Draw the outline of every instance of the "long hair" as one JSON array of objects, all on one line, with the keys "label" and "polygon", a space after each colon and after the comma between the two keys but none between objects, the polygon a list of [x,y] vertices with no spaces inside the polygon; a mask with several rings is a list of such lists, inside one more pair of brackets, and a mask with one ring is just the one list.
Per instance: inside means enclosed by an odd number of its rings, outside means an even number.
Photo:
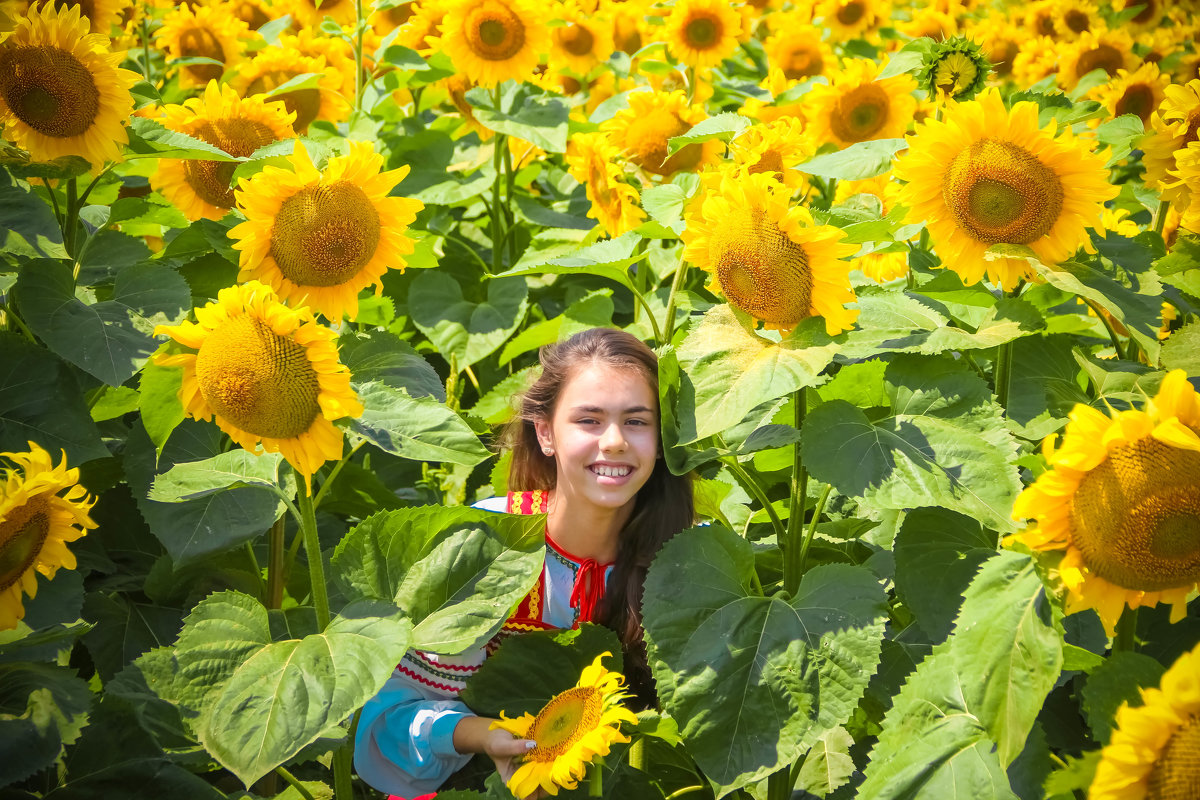
[{"label": "long hair", "polygon": [[[618,634],[624,653],[624,667],[629,686],[643,707],[656,706],[653,680],[649,670],[642,633],[641,604],[645,577],[653,559],[666,539],[695,523],[691,475],[672,475],[663,458],[657,458],[651,475],[635,496],[633,511],[620,534],[617,557],[599,612],[599,621]],[[540,349],[541,375],[520,397],[517,414],[502,433],[501,442],[513,452],[508,487],[523,490],[554,490],[557,476],[555,458],[543,453],[536,434],[535,421],[551,419],[563,387],[577,369],[595,364],[635,371],[646,380],[654,396],[658,397],[657,356],[647,345],[632,335],[616,329],[594,328],[577,333],[566,341]]]}]

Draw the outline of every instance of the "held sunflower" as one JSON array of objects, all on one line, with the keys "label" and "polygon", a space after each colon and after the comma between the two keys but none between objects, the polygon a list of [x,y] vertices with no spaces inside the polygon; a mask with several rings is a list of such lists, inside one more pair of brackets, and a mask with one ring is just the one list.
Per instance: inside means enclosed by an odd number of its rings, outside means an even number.
[{"label": "held sunflower", "polygon": [[121,159],[121,146],[129,141],[123,124],[134,108],[130,88],[140,76],[118,67],[125,54],[109,52],[109,39],[101,34],[88,34],[89,25],[76,6],[61,10],[48,3],[19,20],[13,33],[0,44],[0,119],[6,137],[31,154],[34,161],[47,161],[70,155],[82,156],[94,165]]},{"label": "held sunflower", "polygon": [[776,329],[790,330],[808,317],[821,315],[830,336],[852,327],[859,311],[844,306],[857,300],[847,278],[851,265],[843,259],[857,252],[858,246],[841,243],[845,233],[833,226],[815,224],[807,208],[789,203],[790,192],[770,174],[739,174],[728,171],[706,175],[703,200],[692,205],[683,234],[684,259],[711,274],[711,289],[722,293],[733,306]]},{"label": "held sunflower", "polygon": [[450,8],[442,23],[442,41],[444,49],[454,63],[473,82],[484,87],[491,87],[506,80],[531,78],[543,55],[549,50],[550,40],[549,29],[542,23],[536,10],[529,0],[460,0]]},{"label": "held sunflower", "polygon": [[574,789],[586,775],[587,767],[597,756],[607,755],[614,743],[629,742],[629,737],[618,730],[621,722],[637,725],[637,717],[620,703],[629,695],[623,693],[623,676],[603,668],[601,661],[612,654],[605,652],[584,669],[576,686],[556,695],[534,716],[527,713],[517,718],[508,718],[504,715],[490,727],[507,731],[518,737],[534,740],[537,746],[526,755],[506,785],[519,798],[528,797],[539,789],[556,796],[560,788]]},{"label": "held sunflower", "polygon": [[732,5],[722,0],[678,0],[666,21],[664,33],[668,48],[676,60],[690,67],[701,69],[715,67],[736,50],[741,29],[741,17]]},{"label": "held sunflower", "polygon": [[326,460],[338,460],[342,453],[342,435],[331,420],[360,416],[364,410],[350,384],[351,373],[339,362],[333,331],[317,323],[308,308],[290,309],[269,288],[256,280],[221,290],[216,301],[195,310],[197,323],[186,321],[177,326],[157,326],[154,335],[166,335],[192,352],[157,354],[155,364],[184,368],[180,396],[187,414],[199,420],[211,419],[240,446],[254,453],[261,444],[264,451],[280,453],[308,481]]},{"label": "held sunflower", "polygon": [[1180,656],[1164,674],[1158,687],[1141,689],[1142,705],[1134,707],[1125,702],[1117,711],[1116,722],[1109,744],[1103,749],[1088,796],[1090,800],[1186,800],[1200,796],[1200,646]]},{"label": "held sunflower", "polygon": [[618,148],[602,133],[584,133],[572,137],[567,147],[566,160],[571,176],[584,186],[591,205],[588,216],[597,220],[609,236],[617,237],[637,227],[646,216],[638,205],[639,195],[634,187],[623,181]]},{"label": "held sunflower", "polygon": [[819,143],[832,142],[839,147],[870,140],[902,137],[913,117],[918,103],[912,94],[917,84],[907,73],[876,81],[882,67],[871,59],[851,59],[831,75],[830,83],[815,85],[806,96],[805,105],[811,132]]},{"label": "held sunflower", "polygon": [[[218,87],[215,81],[209,83],[202,97],[189,99],[182,105],[168,105],[163,110],[165,127],[203,140],[234,156],[247,157],[266,144],[295,137],[291,123],[295,116],[280,103],[266,102],[260,97],[241,98],[231,86]],[[205,218],[219,220],[234,207],[234,192],[231,183],[236,162],[162,159],[151,179],[151,185],[178,208],[190,220]]]},{"label": "held sunflower", "polygon": [[3,482],[0,486],[0,631],[14,628],[25,613],[21,594],[34,598],[37,590],[36,572],[51,580],[60,567],[76,569],[76,558],[66,546],[97,526],[88,513],[95,502],[79,484],[79,469],[67,469],[65,453],[58,466],[54,466],[50,454],[31,440],[28,452],[0,452],[0,459],[7,459],[17,466],[2,471]]},{"label": "held sunflower", "polygon": [[893,174],[908,182],[903,194],[910,222],[925,222],[944,265],[956,271],[969,286],[985,277],[1008,290],[1033,274],[1028,261],[1012,258],[985,258],[986,250],[994,244],[1027,244],[1045,264],[1055,264],[1067,260],[1086,239],[1086,228],[1099,225],[1104,202],[1117,194],[1118,188],[1109,183],[1104,157],[1067,130],[1055,137],[1053,125],[1039,130],[1037,104],[1020,101],[1008,112],[996,89],[987,89],[977,100],[949,106],[942,120],[928,120],[918,125],[915,133],[907,137],[909,149],[897,162]]},{"label": "held sunflower", "polygon": [[1200,398],[1181,369],[1167,374],[1157,395],[1142,409],[1131,409],[1108,416],[1091,407],[1079,405],[1072,411],[1061,446],[1055,448],[1053,438],[1043,445],[1050,468],[1018,496],[1013,509],[1014,519],[1035,519],[1035,525],[1013,538],[1038,551],[1066,551],[1057,569],[1067,592],[1065,607],[1067,614],[1094,607],[1111,636],[1124,607],[1136,608],[1164,603],[1172,605],[1172,622],[1183,617],[1188,596],[1200,583]]},{"label": "held sunflower", "polygon": [[307,305],[334,322],[357,316],[359,291],[373,284],[379,294],[382,275],[389,269],[405,269],[405,255],[413,253],[414,241],[404,234],[424,205],[418,200],[388,195],[410,170],[407,166],[382,173],[383,159],[368,142],[349,142],[349,155],[331,158],[324,170],[318,172],[300,141],[289,160],[293,170],[269,166],[250,179],[241,179],[236,195],[237,206],[248,219],[228,232],[234,248],[240,250],[238,281],[257,280],[268,284],[284,301]]},{"label": "held sunflower", "polygon": [[224,5],[194,5],[181,4],[163,18],[163,24],[155,34],[155,41],[167,54],[168,61],[193,58],[207,58],[219,63],[188,64],[179,70],[180,85],[184,87],[203,86],[213,80],[219,80],[225,71],[242,61],[243,38],[249,35],[248,25],[233,14],[232,10]]}]

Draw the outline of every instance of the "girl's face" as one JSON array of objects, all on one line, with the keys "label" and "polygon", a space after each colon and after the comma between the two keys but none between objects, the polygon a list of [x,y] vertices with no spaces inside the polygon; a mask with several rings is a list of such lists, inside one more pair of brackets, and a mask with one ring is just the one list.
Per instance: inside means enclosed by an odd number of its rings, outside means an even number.
[{"label": "girl's face", "polygon": [[644,377],[634,369],[591,363],[574,371],[567,379],[560,393],[551,419],[535,423],[540,446],[553,449],[557,470],[556,494],[567,506],[578,508],[580,504],[607,509],[618,509],[630,503],[654,470],[659,446],[657,397]]}]

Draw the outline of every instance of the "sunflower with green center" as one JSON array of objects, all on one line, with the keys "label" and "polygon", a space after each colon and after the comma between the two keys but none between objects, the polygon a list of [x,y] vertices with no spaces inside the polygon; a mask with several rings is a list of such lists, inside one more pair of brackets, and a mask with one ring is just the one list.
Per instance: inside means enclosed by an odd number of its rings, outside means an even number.
[{"label": "sunflower with green center", "polygon": [[1113,118],[1128,114],[1138,116],[1145,128],[1150,129],[1152,114],[1166,98],[1165,90],[1170,83],[1170,76],[1162,74],[1157,64],[1144,63],[1134,72],[1120,68],[1110,81],[1095,88],[1089,92],[1088,97],[1102,103]]},{"label": "sunflower with green center", "polygon": [[[260,97],[240,98],[237,92],[227,85],[220,88],[215,81],[209,83],[202,97],[189,99],[182,105],[169,105],[163,108],[165,127],[187,134],[217,147],[232,156],[247,157],[266,144],[295,137],[291,124],[294,117],[281,103],[266,102]],[[205,218],[219,220],[234,207],[234,194],[231,182],[237,162],[229,161],[162,159],[151,179],[151,186],[170,201],[190,220]]]},{"label": "sunflower with green center", "polygon": [[821,31],[807,19],[807,15],[781,12],[773,25],[773,33],[763,43],[770,67],[781,71],[788,80],[801,80],[822,75],[836,63],[831,47],[823,38]]},{"label": "sunflower with green center", "polygon": [[826,28],[830,31],[830,38],[832,42],[842,43],[858,38],[864,38],[878,27],[882,20],[888,19],[891,14],[891,5],[885,0],[821,0],[815,4],[813,16]]},{"label": "sunflower with green center", "polygon": [[880,80],[876,80],[883,67],[872,60],[860,58],[846,61],[842,68],[831,73],[829,84],[814,85],[804,99],[811,133],[818,143],[832,142],[839,147],[870,140],[903,137],[918,105],[911,92],[916,88],[915,80],[906,73]]},{"label": "sunflower with green center", "polygon": [[1122,704],[1116,714],[1115,726],[1108,745],[1103,748],[1088,795],[1089,800],[1189,800],[1200,796],[1200,645],[1179,657],[1164,674],[1158,687],[1140,689],[1142,705]]},{"label": "sunflower with green center", "polygon": [[1145,184],[1160,190],[1161,198],[1182,212],[1190,206],[1191,194],[1178,173],[1177,157],[1200,140],[1200,79],[1189,81],[1186,86],[1170,85],[1165,88],[1166,98],[1151,116],[1151,132],[1140,142],[1144,152],[1143,161],[1146,168]]},{"label": "sunflower with green center", "polygon": [[804,173],[794,168],[811,158],[816,153],[816,147],[805,131],[802,121],[792,117],[783,117],[776,121],[752,126],[730,142],[730,151],[735,164],[751,173],[764,173],[778,180],[794,192],[807,186],[807,180]]},{"label": "sunflower with green center", "polygon": [[163,17],[162,25],[154,35],[155,43],[166,52],[168,61],[204,57],[221,63],[213,64],[190,64],[179,69],[180,85],[184,87],[204,86],[210,81],[219,80],[227,69],[235,66],[242,60],[244,47],[242,39],[249,36],[249,29],[246,23],[234,15],[229,7],[222,5],[203,6],[182,4]]},{"label": "sunflower with green center", "polygon": [[1116,196],[1118,188],[1109,183],[1104,156],[1066,130],[1055,136],[1053,125],[1039,130],[1037,104],[1019,101],[1009,112],[995,89],[988,89],[976,100],[949,106],[943,120],[925,120],[908,139],[909,150],[897,160],[894,175],[908,182],[903,193],[910,223],[925,222],[944,265],[954,270],[970,286],[985,277],[1008,290],[1034,274],[1025,259],[985,256],[989,247],[998,244],[1028,245],[1043,263],[1056,264],[1069,258],[1087,238],[1086,228],[1099,225],[1104,202]]},{"label": "sunflower with green center", "polygon": [[672,56],[681,63],[697,69],[713,68],[736,50],[741,32],[741,16],[731,5],[723,0],[678,0],[667,19],[663,33]]},{"label": "sunflower with green center", "polygon": [[76,5],[63,11],[48,3],[19,20],[14,32],[0,44],[0,117],[5,137],[29,153],[34,161],[48,161],[70,155],[82,156],[94,165],[121,159],[121,146],[129,141],[123,124],[134,108],[130,88],[140,76],[118,67],[124,54],[108,52],[109,40],[105,35],[88,33],[89,25]]},{"label": "sunflower with green center", "polygon": [[790,192],[769,174],[739,174],[728,170],[705,176],[702,200],[693,203],[682,235],[684,259],[711,274],[710,290],[723,294],[733,306],[776,329],[791,330],[807,317],[822,316],[830,336],[852,327],[859,311],[844,307],[857,300],[847,278],[851,265],[842,259],[853,255],[859,247],[841,242],[845,235],[838,227],[815,224],[807,208],[790,204]]},{"label": "sunflower with green center", "polygon": [[470,80],[483,87],[490,87],[509,79],[522,80],[531,76],[545,53],[550,49],[550,34],[532,3],[527,0],[459,0],[451,6],[442,23],[442,42],[444,50],[454,63]]},{"label": "sunflower with green center", "polygon": [[377,295],[382,289],[381,277],[389,269],[403,270],[415,244],[405,233],[424,205],[418,200],[388,195],[410,170],[408,166],[381,173],[383,159],[368,142],[350,141],[348,155],[331,158],[324,170],[318,172],[300,141],[289,159],[292,170],[269,166],[250,179],[241,179],[236,194],[237,207],[248,219],[228,232],[240,252],[238,281],[257,280],[267,284],[284,300],[309,306],[336,323],[348,314],[352,320],[357,315],[359,291],[374,284]]},{"label": "sunflower with green center", "polygon": [[[265,102],[282,104],[286,111],[295,114],[293,129],[298,135],[306,132],[310,123],[318,119],[339,123],[349,115],[350,107],[342,94],[343,76],[337,69],[328,69],[324,56],[305,56],[292,49],[278,46],[267,46],[258,51],[252,59],[241,67],[236,78],[232,83],[244,97],[262,95]],[[317,85],[293,90],[267,97],[269,93],[290,80],[304,74],[318,74]]]},{"label": "sunflower with green center", "polygon": [[1050,469],[1020,494],[1013,506],[1015,519],[1035,519],[1035,524],[1014,538],[1037,551],[1065,551],[1057,570],[1067,593],[1064,610],[1069,614],[1093,607],[1111,636],[1124,608],[1170,604],[1172,622],[1183,618],[1188,595],[1200,585],[1200,398],[1181,369],[1167,374],[1157,395],[1140,408],[1107,415],[1089,406],[1075,405],[1060,446],[1055,449],[1053,436],[1043,446]]},{"label": "sunflower with green center", "polygon": [[667,177],[679,171],[696,171],[719,160],[722,147],[721,142],[711,141],[687,145],[671,154],[669,150],[669,139],[684,134],[693,126],[708,116],[700,105],[689,105],[683,91],[676,90],[671,92],[637,91],[628,94],[629,106],[601,125],[601,130],[614,142],[622,143],[629,160],[651,174]]},{"label": "sunflower with green center", "polygon": [[1073,89],[1085,75],[1097,69],[1103,70],[1110,79],[1121,70],[1130,71],[1136,68],[1137,60],[1133,53],[1133,38],[1122,30],[1103,30],[1099,32],[1086,31],[1074,42],[1061,48],[1059,63],[1059,83],[1065,89]]},{"label": "sunflower with green center", "polygon": [[637,227],[646,217],[638,205],[639,195],[635,188],[623,180],[618,148],[602,133],[585,133],[571,137],[566,154],[566,161],[571,175],[584,187],[591,206],[587,216],[597,220],[609,236],[616,237]]},{"label": "sunflower with green center", "polygon": [[507,784],[517,798],[527,798],[539,789],[556,796],[560,788],[575,789],[586,774],[588,765],[598,756],[607,756],[613,744],[628,742],[630,738],[618,730],[621,722],[637,725],[637,717],[620,703],[629,695],[623,692],[623,676],[603,668],[601,661],[612,654],[605,651],[584,669],[575,687],[557,694],[534,716],[527,713],[517,718],[508,718],[501,711],[501,719],[492,723],[491,728],[505,730],[519,738],[533,740],[537,745],[524,756]]},{"label": "sunflower with green center", "polygon": [[48,451],[30,440],[28,452],[3,452],[0,457],[13,463],[16,467],[2,470],[3,481],[0,485],[0,630],[12,629],[24,616],[23,593],[33,599],[37,591],[36,572],[51,580],[60,567],[76,569],[76,558],[66,546],[97,526],[88,513],[95,502],[79,484],[79,468],[67,469],[65,454],[56,468]]},{"label": "sunflower with green center", "polygon": [[364,410],[350,384],[351,373],[340,363],[332,330],[317,323],[308,308],[289,309],[265,284],[252,281],[221,290],[216,301],[195,310],[196,323],[186,321],[177,326],[157,326],[154,335],[165,335],[194,352],[160,353],[154,357],[155,364],[184,368],[180,397],[187,415],[200,420],[211,419],[240,446],[249,451],[279,452],[308,481],[325,461],[342,458],[342,434],[331,420],[360,416]]}]

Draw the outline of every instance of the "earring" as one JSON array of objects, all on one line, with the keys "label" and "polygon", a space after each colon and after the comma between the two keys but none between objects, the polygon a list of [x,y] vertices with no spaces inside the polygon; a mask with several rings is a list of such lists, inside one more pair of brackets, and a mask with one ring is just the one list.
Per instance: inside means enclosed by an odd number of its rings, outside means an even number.
[{"label": "earring", "polygon": [[543,449],[543,453],[548,456],[553,455],[553,449],[549,447],[544,447]]}]

